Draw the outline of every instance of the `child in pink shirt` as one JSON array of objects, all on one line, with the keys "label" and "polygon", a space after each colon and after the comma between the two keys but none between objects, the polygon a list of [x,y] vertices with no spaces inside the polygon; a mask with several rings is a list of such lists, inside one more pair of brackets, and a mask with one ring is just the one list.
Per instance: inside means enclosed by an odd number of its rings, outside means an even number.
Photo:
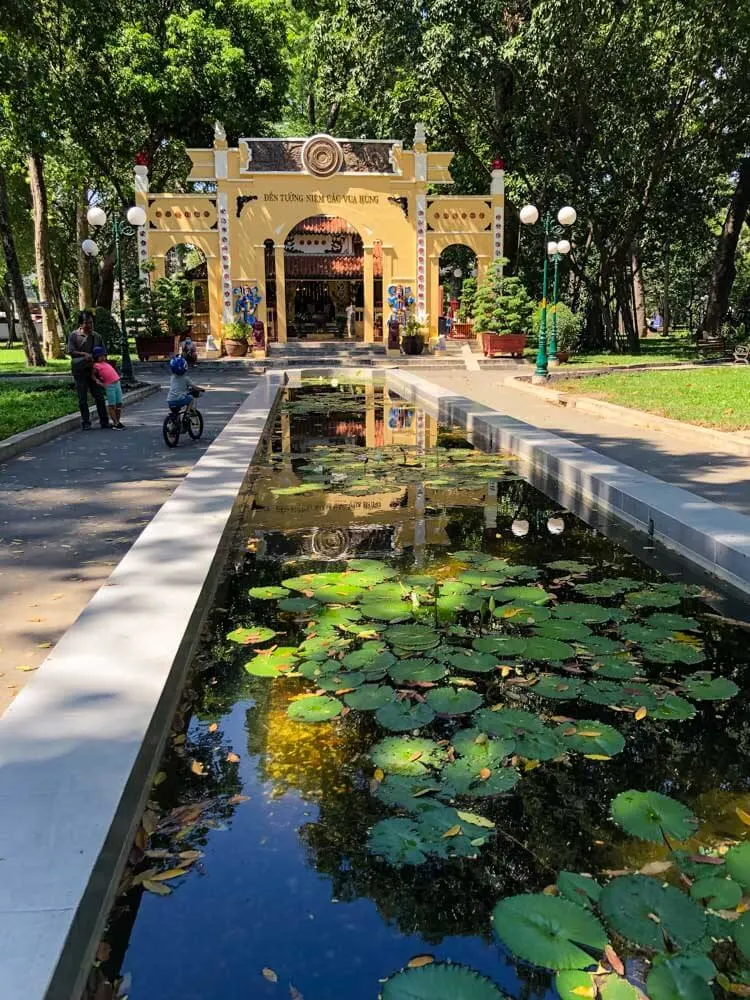
[{"label": "child in pink shirt", "polygon": [[107,401],[107,405],[111,426],[115,429],[125,429],[120,419],[121,415],[123,398],[120,377],[116,370],[106,359],[106,350],[102,347],[94,347],[93,352],[93,377],[95,382],[105,390]]}]

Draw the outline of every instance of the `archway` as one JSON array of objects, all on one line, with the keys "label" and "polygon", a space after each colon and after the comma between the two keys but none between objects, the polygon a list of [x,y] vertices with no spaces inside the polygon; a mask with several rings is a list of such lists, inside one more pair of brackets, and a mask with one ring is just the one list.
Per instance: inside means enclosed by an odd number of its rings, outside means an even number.
[{"label": "archway", "polygon": [[463,244],[451,244],[442,251],[439,260],[441,314],[439,320],[440,331],[453,338],[464,339],[473,337],[473,310],[477,284],[477,254],[469,247]]},{"label": "archway", "polygon": [[166,278],[173,279],[183,278],[187,284],[185,307],[185,314],[188,324],[187,335],[197,342],[205,342],[210,332],[210,313],[208,283],[208,269],[206,257],[202,250],[190,243],[182,243],[171,246],[164,256],[164,273]]},{"label": "archway", "polygon": [[319,215],[305,218],[291,230],[284,243],[284,292],[286,305],[287,335],[290,339],[332,340],[337,339],[364,339],[365,277],[363,241],[355,228],[341,217]]}]

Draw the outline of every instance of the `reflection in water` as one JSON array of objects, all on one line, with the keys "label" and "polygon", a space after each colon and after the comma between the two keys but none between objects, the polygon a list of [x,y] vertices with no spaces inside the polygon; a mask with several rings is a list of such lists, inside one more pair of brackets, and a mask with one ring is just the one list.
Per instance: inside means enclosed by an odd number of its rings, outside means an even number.
[{"label": "reflection in water", "polygon": [[[211,807],[182,836],[182,847],[202,850],[202,858],[164,899],[137,886],[120,899],[108,937],[114,948],[107,972],[129,974],[129,1000],[233,1000],[290,996],[290,985],[307,1000],[358,1000],[377,996],[379,981],[420,952],[464,962],[491,977],[512,998],[542,997],[551,987],[548,974],[511,960],[491,938],[489,916],[498,898],[550,885],[560,870],[595,871],[661,858],[664,849],[623,837],[608,819],[610,798],[625,788],[657,788],[690,805],[706,823],[697,836],[702,842],[739,833],[735,806],[748,788],[749,710],[745,699],[703,704],[694,720],[644,724],[605,706],[595,706],[596,718],[616,726],[626,738],[626,750],[605,764],[574,755],[529,771],[509,794],[480,804],[499,832],[476,860],[432,861],[418,867],[393,868],[367,850],[368,831],[390,811],[371,793],[368,748],[384,735],[370,714],[352,712],[330,723],[306,725],[288,719],[287,706],[310,685],[304,678],[250,678],[243,668],[250,652],[225,640],[230,629],[253,622],[283,630],[282,645],[295,645],[304,638],[304,618],[275,615],[275,602],[252,600],[246,591],[296,574],[344,568],[341,560],[358,557],[386,558],[404,574],[428,570],[438,581],[455,575],[454,550],[480,550],[537,568],[555,560],[586,560],[595,567],[592,578],[627,576],[648,581],[656,574],[500,466],[496,478],[459,483],[436,444],[454,445],[429,416],[384,397],[383,390],[369,386],[338,410],[336,399],[317,393],[315,407],[304,406],[307,390],[291,391],[240,529],[244,558],[216,604],[196,667],[196,691],[186,741],[173,739],[153,808],[163,817],[189,803],[212,801]],[[746,635],[708,616],[700,621],[708,662],[744,686]],[[321,450],[337,446],[340,468],[357,477],[358,491],[302,489]],[[518,706],[550,711],[549,704],[519,688]],[[379,475],[386,453],[392,467],[394,448],[404,448],[395,474]],[[174,847],[174,834],[156,834],[149,848]],[[450,738],[452,723],[438,720],[431,732]],[[556,587],[556,572],[544,567],[541,583]],[[136,853],[137,872],[153,861]],[[494,679],[480,679],[479,689],[493,690]],[[278,982],[263,977],[261,969],[272,969]]]}]

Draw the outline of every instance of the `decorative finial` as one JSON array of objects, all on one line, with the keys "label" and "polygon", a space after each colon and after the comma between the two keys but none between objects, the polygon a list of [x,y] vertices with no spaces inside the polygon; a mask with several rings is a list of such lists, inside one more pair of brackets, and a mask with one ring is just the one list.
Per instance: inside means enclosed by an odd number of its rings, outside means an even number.
[{"label": "decorative finial", "polygon": [[426,141],[426,135],[424,123],[418,121],[415,126],[414,143],[416,144],[424,144]]},{"label": "decorative finial", "polygon": [[220,121],[216,120],[214,127],[214,139],[221,141],[226,141],[226,132],[223,125]]}]

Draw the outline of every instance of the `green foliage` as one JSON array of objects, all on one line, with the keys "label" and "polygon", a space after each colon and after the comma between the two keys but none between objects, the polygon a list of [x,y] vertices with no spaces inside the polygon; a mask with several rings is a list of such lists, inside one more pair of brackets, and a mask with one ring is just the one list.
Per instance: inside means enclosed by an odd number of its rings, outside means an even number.
[{"label": "green foliage", "polygon": [[433,963],[425,966],[403,970],[392,976],[385,982],[380,996],[382,1000],[503,1000],[503,994],[490,980],[473,970],[461,965],[442,963]]},{"label": "green foliage", "polygon": [[119,324],[113,315],[109,310],[102,307],[97,307],[95,311],[94,328],[102,337],[108,353],[119,353],[121,346],[121,332]]},{"label": "green foliage", "polygon": [[641,839],[661,843],[666,835],[681,840],[685,840],[693,834],[697,825],[697,819],[684,805],[664,795],[653,791],[645,792],[631,790],[620,793],[611,803],[612,817],[617,824],[628,833]]},{"label": "green foliage", "polygon": [[460,320],[465,322],[473,319],[475,310],[477,291],[477,277],[468,277],[463,280],[459,310],[459,316]]},{"label": "green foliage", "polygon": [[338,699],[320,694],[319,696],[309,696],[293,702],[288,707],[287,714],[292,720],[308,723],[316,723],[329,721],[339,715],[344,707]]},{"label": "green foliage", "polygon": [[478,288],[474,313],[474,322],[477,333],[488,332],[499,334],[528,334],[531,330],[533,311],[533,304],[519,277],[507,275],[508,261],[503,259],[492,262],[487,269],[484,277]]},{"label": "green foliage", "polygon": [[182,335],[188,330],[187,312],[190,300],[191,288],[189,281],[181,274],[169,277],[166,276],[158,279],[154,287],[154,301],[160,322],[164,331],[171,335]]},{"label": "green foliage", "polygon": [[640,875],[628,875],[613,879],[603,888],[600,898],[600,908],[609,925],[619,934],[632,943],[660,952],[669,952],[674,949],[687,949],[699,944],[706,933],[706,917],[701,908],[680,890],[670,885],[662,885],[654,879]]},{"label": "green foliage", "polygon": [[[583,317],[575,313],[563,302],[558,302],[556,309],[557,351],[573,352],[579,342],[583,327]],[[541,317],[541,306],[535,310],[533,321],[533,330],[539,330]],[[547,319],[547,333],[549,338],[551,331],[551,316],[548,310]]]},{"label": "green foliage", "polygon": [[222,331],[222,335],[224,339],[234,342],[244,344],[248,344],[248,328],[247,324],[237,321],[223,324]]},{"label": "green foliage", "polygon": [[494,908],[492,922],[495,933],[502,943],[519,957],[541,967],[555,970],[584,969],[592,964],[592,955],[581,946],[594,950],[594,954],[602,951],[607,943],[606,933],[598,919],[584,909],[564,899],[540,894],[510,896],[500,901]]}]

